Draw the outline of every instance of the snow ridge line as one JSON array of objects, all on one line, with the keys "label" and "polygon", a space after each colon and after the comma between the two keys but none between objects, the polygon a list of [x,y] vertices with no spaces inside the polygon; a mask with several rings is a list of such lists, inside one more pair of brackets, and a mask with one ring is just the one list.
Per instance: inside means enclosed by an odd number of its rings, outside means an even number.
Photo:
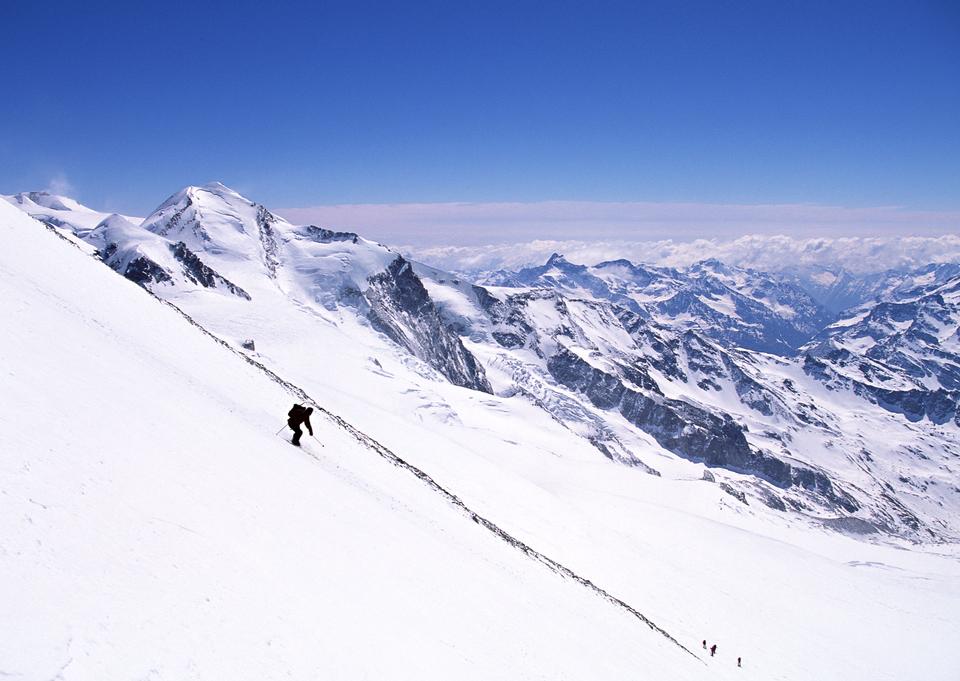
[{"label": "snow ridge line", "polygon": [[[375,452],[395,466],[413,474],[477,524],[493,534],[498,538],[554,572],[578,583],[636,618],[702,663],[699,657],[676,639],[669,633],[631,605],[555,560],[541,553],[510,534],[488,519],[475,512],[460,498],[442,486],[423,470],[399,457],[388,448],[355,427],[341,417],[318,405],[303,389],[284,379],[263,364],[241,352],[211,332],[176,305],[158,296],[144,287],[139,287],[158,302],[169,307],[210,338],[225,348],[262,372],[269,378],[303,401],[312,404],[329,420],[347,432],[359,442]],[[83,252],[81,247],[50,226],[44,226],[56,236]],[[108,268],[112,272],[122,277],[120,273]]]},{"label": "snow ridge line", "polygon": [[[413,474],[435,491],[445,497],[447,501],[469,516],[473,521],[513,547],[557,573],[580,584],[599,595],[609,602],[623,609],[691,655],[698,657],[679,642],[669,633],[633,607],[557,561],[546,556],[510,534],[491,521],[472,510],[457,496],[443,487],[421,469],[404,460],[380,443],[360,431],[340,417],[317,405],[317,409],[342,429],[346,431],[362,444],[375,451],[394,465]],[[303,391],[296,389],[312,403]]]}]

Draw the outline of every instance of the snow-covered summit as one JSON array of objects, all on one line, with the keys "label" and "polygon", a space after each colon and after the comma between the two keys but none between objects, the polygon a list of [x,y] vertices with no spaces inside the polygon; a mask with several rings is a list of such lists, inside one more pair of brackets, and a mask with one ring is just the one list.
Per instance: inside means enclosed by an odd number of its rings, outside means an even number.
[{"label": "snow-covered summit", "polygon": [[[226,294],[240,301],[253,301],[256,306],[306,306],[323,315],[348,311],[375,332],[384,335],[455,384],[490,391],[482,369],[456,335],[443,324],[436,306],[409,264],[398,252],[352,233],[337,232],[312,225],[295,226],[217,181],[203,186],[189,186],[173,194],[138,225],[120,216],[101,214],[86,208],[62,211],[56,223],[95,248],[100,258],[116,271],[177,304],[203,299],[206,294]],[[222,302],[219,295],[210,302],[216,307]],[[22,204],[20,208],[34,210],[33,204]],[[234,314],[252,314],[251,309]]]},{"label": "snow-covered summit", "polygon": [[261,206],[249,200],[220,183],[216,182],[199,187],[189,186],[172,195],[142,222],[142,228],[172,241],[184,242],[192,251],[208,253],[221,259],[257,263],[269,274],[275,274],[277,263],[278,229],[288,229],[290,225]]}]

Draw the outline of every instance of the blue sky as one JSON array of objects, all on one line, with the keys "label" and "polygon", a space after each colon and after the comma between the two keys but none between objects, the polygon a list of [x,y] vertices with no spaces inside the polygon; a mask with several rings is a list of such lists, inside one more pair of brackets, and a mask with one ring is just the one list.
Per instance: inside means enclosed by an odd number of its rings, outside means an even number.
[{"label": "blue sky", "polygon": [[0,62],[5,66],[4,104],[0,109],[0,193],[66,185],[77,198],[97,208],[144,214],[181,186],[220,180],[270,207],[376,203],[610,201],[746,204],[816,204],[849,207],[902,206],[911,210],[960,210],[960,4],[952,0],[900,2],[636,2],[242,3],[14,2],[6,7]]}]

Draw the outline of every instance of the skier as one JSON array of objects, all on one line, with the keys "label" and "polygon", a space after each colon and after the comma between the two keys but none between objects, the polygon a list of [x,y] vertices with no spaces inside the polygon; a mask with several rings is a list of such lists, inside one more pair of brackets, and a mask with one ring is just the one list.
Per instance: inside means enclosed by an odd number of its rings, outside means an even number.
[{"label": "skier", "polygon": [[313,411],[310,407],[306,408],[298,404],[294,404],[288,414],[288,425],[294,432],[292,444],[296,446],[300,446],[300,439],[303,433],[301,428],[301,424],[305,424],[311,436],[313,436],[312,426],[309,419]]},{"label": "skier", "polygon": [[710,648],[711,657],[715,656],[717,645],[715,644],[713,644]]},{"label": "skier", "polygon": [[738,667],[741,667],[741,658],[739,657],[738,656],[737,661]]},{"label": "skier", "polygon": [[702,644],[703,649],[707,649],[707,643],[705,639],[704,641],[703,639]]}]

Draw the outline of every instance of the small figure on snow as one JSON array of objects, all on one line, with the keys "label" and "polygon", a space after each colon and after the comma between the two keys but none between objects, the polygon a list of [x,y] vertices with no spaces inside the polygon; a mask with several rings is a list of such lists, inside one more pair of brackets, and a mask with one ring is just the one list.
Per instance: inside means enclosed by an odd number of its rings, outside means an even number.
[{"label": "small figure on snow", "polygon": [[715,656],[716,651],[717,649],[717,645],[715,644],[713,644],[710,648],[711,657]]},{"label": "small figure on snow", "polygon": [[739,667],[743,666],[741,664],[741,659],[739,656],[737,659],[737,666]]},{"label": "small figure on snow", "polygon": [[295,403],[288,414],[288,425],[294,432],[292,444],[296,446],[300,446],[300,439],[303,433],[301,428],[301,424],[306,425],[311,436],[313,436],[313,430],[309,419],[314,409],[304,406]]},{"label": "small figure on snow", "polygon": [[703,649],[707,649],[707,643],[705,639],[704,641],[703,639],[702,644]]}]

